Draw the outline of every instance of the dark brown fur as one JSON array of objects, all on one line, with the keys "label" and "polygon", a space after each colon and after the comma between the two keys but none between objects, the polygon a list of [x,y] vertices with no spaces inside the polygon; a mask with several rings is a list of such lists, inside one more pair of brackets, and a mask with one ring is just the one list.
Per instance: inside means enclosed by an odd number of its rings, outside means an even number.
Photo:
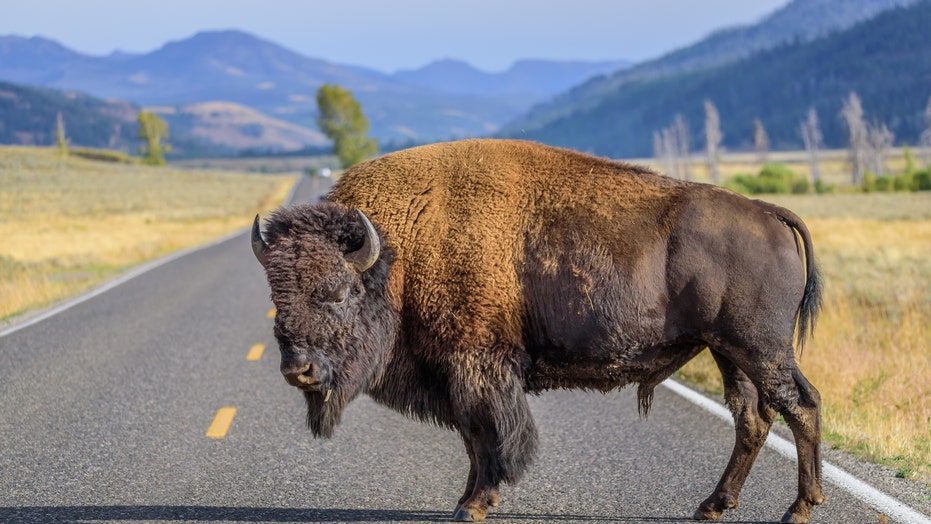
[{"label": "dark brown fur", "polygon": [[[696,518],[713,519],[737,503],[738,494],[777,411],[789,422],[799,447],[799,494],[784,519],[804,523],[812,505],[821,503],[819,395],[795,366],[793,341],[797,326],[799,344],[812,329],[820,302],[820,283],[807,230],[796,215],[776,206],[747,199],[720,188],[670,179],[640,167],[522,141],[470,140],[414,148],[369,161],[346,172],[324,203],[281,210],[268,221],[268,277],[278,312],[276,328],[284,359],[311,360],[325,384],[307,392],[308,423],[316,435],[330,436],[344,406],[361,393],[413,417],[460,431],[472,464],[466,490],[457,507],[457,520],[481,520],[498,499],[499,482],[516,482],[533,459],[538,436],[524,395],[555,388],[613,389],[637,382],[642,413],[649,411],[653,388],[706,346],[711,348],[723,375],[728,404],[734,413],[737,432],[734,454],[717,488],[696,512]],[[360,275],[342,257],[360,246],[365,233],[354,209],[361,209],[379,229],[384,246],[377,264]],[[324,386],[333,388],[333,399],[323,403]]]}]

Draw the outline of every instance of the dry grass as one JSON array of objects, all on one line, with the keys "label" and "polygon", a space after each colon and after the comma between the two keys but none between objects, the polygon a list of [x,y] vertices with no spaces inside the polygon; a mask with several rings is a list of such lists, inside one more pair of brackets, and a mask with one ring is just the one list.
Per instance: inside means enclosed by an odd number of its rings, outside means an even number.
[{"label": "dry grass", "polygon": [[[766,199],[797,211],[806,221],[811,231],[818,260],[826,279],[825,306],[819,320],[815,337],[799,360],[803,371],[822,393],[824,438],[828,444],[894,468],[899,476],[931,482],[931,311],[931,193],[910,194],[846,194],[811,196],[771,196]],[[710,390],[721,392],[719,373],[707,351],[681,371],[682,376]]]},{"label": "dry grass", "polygon": [[54,150],[3,146],[0,150],[0,236],[4,241],[0,257],[0,320],[71,296],[96,285],[127,267],[184,248],[204,243],[247,225],[255,213],[272,209],[283,201],[294,182],[294,176],[267,176],[102,163],[75,158],[61,161]]}]

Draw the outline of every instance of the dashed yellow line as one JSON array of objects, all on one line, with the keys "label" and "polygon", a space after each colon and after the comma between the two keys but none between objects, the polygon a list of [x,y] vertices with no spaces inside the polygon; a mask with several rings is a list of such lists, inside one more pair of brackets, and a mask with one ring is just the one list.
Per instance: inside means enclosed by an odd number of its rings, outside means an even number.
[{"label": "dashed yellow line", "polygon": [[219,409],[212,423],[208,429],[206,435],[208,438],[221,439],[225,437],[236,413],[236,407],[224,407]]},{"label": "dashed yellow line", "polygon": [[260,359],[265,349],[265,344],[259,343],[252,346],[249,351],[246,357],[248,361],[256,361]]},{"label": "dashed yellow line", "polygon": [[267,318],[271,319],[275,318],[276,313],[276,309],[274,307],[267,312]]}]

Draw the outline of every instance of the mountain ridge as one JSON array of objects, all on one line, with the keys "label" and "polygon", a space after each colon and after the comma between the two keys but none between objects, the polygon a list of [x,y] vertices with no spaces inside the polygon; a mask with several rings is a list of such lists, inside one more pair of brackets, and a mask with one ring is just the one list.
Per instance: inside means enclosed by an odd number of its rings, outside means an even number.
[{"label": "mountain ridge", "polygon": [[697,42],[612,74],[592,78],[568,91],[533,106],[525,114],[502,126],[502,134],[509,135],[542,127],[547,123],[575,112],[595,107],[601,100],[627,83],[651,80],[659,77],[723,65],[795,39],[809,41],[852,26],[894,7],[914,4],[917,0],[794,0],[764,17],[755,24],[718,29]]},{"label": "mountain ridge", "polygon": [[317,88],[324,83],[336,83],[352,91],[361,104],[372,125],[372,134],[382,141],[407,140],[425,141],[491,134],[534,103],[588,77],[591,72],[613,68],[613,63],[552,63],[559,81],[546,90],[534,85],[533,75],[518,67],[517,74],[523,79],[509,83],[520,89],[472,92],[442,88],[417,80],[425,76],[416,69],[400,75],[390,75],[362,67],[334,63],[300,54],[263,38],[239,30],[201,31],[190,37],[169,42],[149,53],[90,56],[75,52],[51,40],[42,38],[0,37],[0,79],[10,82],[84,92],[97,97],[122,99],[141,105],[182,105],[224,100],[248,106],[272,117],[310,128],[315,128],[316,107],[314,99]]},{"label": "mountain ridge", "polygon": [[915,143],[924,127],[923,112],[931,93],[931,56],[924,51],[931,47],[931,33],[924,29],[931,24],[931,1],[925,0],[902,7],[895,7],[850,28],[810,42],[794,41],[722,66],[655,79],[630,82],[593,105],[560,118],[540,128],[520,131],[511,135],[616,157],[639,157],[651,155],[653,133],[670,124],[678,113],[687,122],[694,150],[700,148],[704,120],[703,101],[711,100],[718,110],[726,148],[750,149],[753,119],[762,120],[774,149],[801,148],[800,124],[811,106],[818,110],[825,147],[843,147],[847,137],[839,113],[845,98],[855,91],[861,99],[867,122],[887,125],[901,143]]}]

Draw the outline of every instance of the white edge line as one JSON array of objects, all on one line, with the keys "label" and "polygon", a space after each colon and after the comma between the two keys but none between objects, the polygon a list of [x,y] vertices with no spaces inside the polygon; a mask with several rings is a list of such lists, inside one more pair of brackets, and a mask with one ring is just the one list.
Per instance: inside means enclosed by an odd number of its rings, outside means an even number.
[{"label": "white edge line", "polygon": [[[883,493],[843,470],[825,461],[822,461],[822,477],[876,509],[883,515],[907,524],[931,524],[931,519],[896,499]],[[677,382],[668,379],[660,384],[733,426],[733,416],[728,408]],[[766,445],[794,462],[798,462],[795,444],[771,432],[766,441]]]},{"label": "white edge line", "polygon": [[[228,241],[250,230],[252,225],[244,227],[206,244],[191,247],[142,264],[137,266],[120,276],[86,293],[52,308],[26,321],[15,324],[0,332],[0,339],[15,332],[43,321],[87,301],[108,291],[145,273],[177,259],[198,251],[210,248]],[[291,203],[302,180],[303,175],[299,175],[288,194],[283,205]]]}]

